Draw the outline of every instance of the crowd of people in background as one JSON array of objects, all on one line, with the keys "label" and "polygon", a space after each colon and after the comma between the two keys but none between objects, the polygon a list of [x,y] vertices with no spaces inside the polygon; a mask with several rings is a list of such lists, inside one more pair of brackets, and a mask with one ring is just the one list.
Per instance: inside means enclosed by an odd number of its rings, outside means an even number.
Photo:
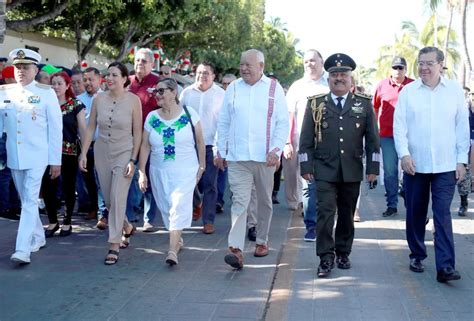
[{"label": "crowd of people in background", "polygon": [[[51,236],[67,237],[73,233],[73,215],[81,212],[101,230],[109,230],[109,247],[104,264],[117,264],[120,251],[129,247],[138,222],[143,218],[142,233],[158,229],[157,217],[161,216],[164,227],[169,231],[169,249],[165,261],[170,266],[178,264],[178,254],[184,245],[182,231],[201,219],[203,234],[215,234],[215,216],[224,212],[224,195],[227,183],[231,192],[230,228],[225,263],[236,269],[244,268],[245,239],[255,243],[254,257],[269,255],[269,231],[282,173],[285,181],[285,198],[290,212],[301,211],[306,229],[301,240],[316,243],[316,253],[320,260],[317,270],[318,277],[326,277],[334,267],[349,269],[356,222],[360,221],[359,205],[363,178],[371,188],[376,186],[379,171],[383,173],[387,209],[379,214],[386,219],[397,215],[399,194],[407,210],[406,229],[411,272],[424,272],[423,260],[427,257],[424,239],[429,197],[432,193],[437,280],[443,282],[460,279],[456,270],[450,207],[457,183],[461,200],[458,216],[467,216],[467,196],[471,191],[470,164],[474,154],[470,147],[474,137],[474,93],[443,76],[444,55],[437,47],[426,47],[419,52],[417,61],[408,62],[404,57],[394,56],[389,77],[377,84],[373,97],[357,84],[352,73],[358,64],[349,56],[338,52],[325,59],[315,48],[306,51],[303,58],[304,76],[288,88],[282,86],[274,74],[265,74],[265,56],[259,50],[251,49],[241,53],[240,75],[218,74],[212,62],[203,60],[193,69],[194,84],[179,83],[169,65],[154,71],[155,57],[151,50],[143,47],[135,53],[133,71],[120,62],[112,62],[104,73],[93,67],[72,70],[51,65],[40,65],[41,55],[35,51],[20,48],[12,51],[8,58],[0,58],[0,189],[0,217],[20,221],[15,252],[10,259],[21,264],[30,263],[30,254],[42,248]],[[410,63],[418,66],[418,79],[408,78],[407,71]],[[49,225],[43,228],[38,208],[48,215]],[[58,211],[64,219],[59,224]]]}]

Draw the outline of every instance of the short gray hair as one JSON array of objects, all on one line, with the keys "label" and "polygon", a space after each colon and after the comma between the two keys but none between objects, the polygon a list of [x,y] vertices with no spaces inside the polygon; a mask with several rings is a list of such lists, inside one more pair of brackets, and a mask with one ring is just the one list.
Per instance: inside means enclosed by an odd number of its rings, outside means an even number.
[{"label": "short gray hair", "polygon": [[252,54],[256,55],[257,59],[259,63],[264,63],[264,54],[260,51],[256,49],[250,49],[248,50],[243,52],[241,56],[247,55],[248,54]]},{"label": "short gray hair", "polygon": [[148,48],[141,48],[136,52],[135,57],[140,53],[142,53],[148,57],[151,63],[154,63],[155,59],[153,51]]},{"label": "short gray hair", "polygon": [[228,73],[229,74],[225,74],[222,78],[223,79],[225,78],[231,80],[229,81],[233,81],[237,79],[237,78],[234,74]]},{"label": "short gray hair", "polygon": [[316,54],[324,63],[324,60],[322,56],[318,50],[314,49],[309,49],[305,51],[305,54],[310,53]]}]

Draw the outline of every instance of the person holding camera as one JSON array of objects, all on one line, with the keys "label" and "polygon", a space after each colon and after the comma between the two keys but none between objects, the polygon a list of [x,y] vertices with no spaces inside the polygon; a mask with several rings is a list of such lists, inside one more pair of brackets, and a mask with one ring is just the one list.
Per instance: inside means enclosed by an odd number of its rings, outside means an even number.
[{"label": "person holding camera", "polygon": [[[317,206],[318,204],[316,252],[320,259],[320,263],[318,267],[318,277],[326,277],[335,266],[335,257],[338,268],[343,269],[351,268],[350,256],[354,235],[354,226],[353,217],[360,189],[360,183],[363,178],[363,141],[365,137],[366,170],[368,182],[374,182],[379,172],[379,140],[376,120],[372,105],[369,97],[359,93],[351,94],[351,88],[352,84],[351,75],[356,66],[352,58],[342,53],[337,53],[327,58],[324,67],[329,74],[328,82],[330,93],[317,95],[309,98],[301,129],[299,157],[301,174],[306,181],[316,180]],[[333,232],[336,211],[338,213],[337,224],[334,239]]]}]

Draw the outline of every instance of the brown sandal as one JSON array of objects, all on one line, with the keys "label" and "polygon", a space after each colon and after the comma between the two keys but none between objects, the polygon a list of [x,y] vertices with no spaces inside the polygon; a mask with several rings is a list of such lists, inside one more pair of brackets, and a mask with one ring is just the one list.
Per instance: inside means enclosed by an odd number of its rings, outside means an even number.
[{"label": "brown sandal", "polygon": [[[107,265],[113,265],[117,263],[119,256],[119,251],[113,250],[109,250],[107,255],[104,261],[104,264]],[[112,256],[113,255],[115,256]]]},{"label": "brown sandal", "polygon": [[122,249],[123,249],[127,248],[130,244],[129,240],[131,236],[135,233],[136,229],[136,228],[134,225],[130,233],[124,234],[123,234],[121,243],[120,243],[119,247]]}]

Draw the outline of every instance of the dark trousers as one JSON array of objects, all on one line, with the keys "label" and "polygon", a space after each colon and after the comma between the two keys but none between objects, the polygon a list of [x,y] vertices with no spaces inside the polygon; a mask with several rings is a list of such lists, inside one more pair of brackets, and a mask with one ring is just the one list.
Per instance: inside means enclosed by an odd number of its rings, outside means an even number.
[{"label": "dark trousers", "polygon": [[410,258],[416,258],[422,260],[427,257],[426,248],[424,241],[425,235],[425,222],[427,215],[430,193],[431,189],[433,218],[435,230],[434,241],[436,266],[437,270],[448,267],[455,268],[455,255],[450,207],[453,197],[456,183],[455,172],[448,172],[432,174],[423,174],[417,173],[413,176],[404,173],[404,179],[406,206],[407,211],[406,220],[406,234],[408,245],[411,251]]},{"label": "dark trousers", "polygon": [[[316,184],[318,211],[316,228],[317,232],[317,236],[316,252],[322,261],[330,261],[334,260],[335,254],[350,254],[354,237],[354,226],[353,217],[359,194],[360,182],[330,182],[317,180]],[[336,210],[338,215],[335,236],[335,240],[332,236],[333,232]]]},{"label": "dark trousers", "polygon": [[273,195],[275,195],[279,192],[281,181],[282,172],[283,166],[282,160],[280,158],[280,164],[279,168],[275,171],[274,176]]},{"label": "dark trousers", "polygon": [[217,192],[217,182],[218,168],[214,166],[213,161],[214,157],[212,149],[214,147],[208,144],[206,147],[206,168],[204,173],[201,179],[198,184],[199,192],[203,195],[203,199],[202,218],[203,224],[214,224],[215,216],[216,212]]},{"label": "dark trousers", "polygon": [[82,176],[86,187],[90,202],[90,211],[98,211],[98,187],[96,183],[95,171],[94,166],[94,155],[93,148],[89,148],[87,155],[87,172],[82,172]]},{"label": "dark trousers", "polygon": [[[72,213],[73,213],[75,202],[75,192],[76,176],[78,165],[78,157],[76,156],[63,154],[62,157],[61,172],[62,190],[66,206],[66,212],[63,223],[67,225],[71,224]],[[59,182],[59,178],[51,180],[49,172],[49,167],[48,165],[42,180],[42,187],[43,195],[50,224],[54,224],[58,222],[57,216],[57,212],[59,205],[57,194]]]}]

